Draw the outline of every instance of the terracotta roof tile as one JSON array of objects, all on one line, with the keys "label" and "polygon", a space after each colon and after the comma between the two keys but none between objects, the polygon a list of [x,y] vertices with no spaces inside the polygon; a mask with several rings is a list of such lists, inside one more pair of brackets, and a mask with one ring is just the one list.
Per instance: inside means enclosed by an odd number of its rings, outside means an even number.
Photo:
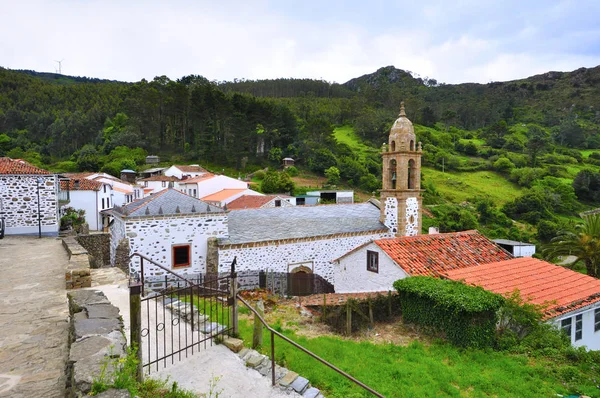
[{"label": "terracotta roof tile", "polygon": [[215,177],[215,175],[211,173],[208,173],[195,177],[182,180],[180,181],[183,183],[195,183]]},{"label": "terracotta roof tile", "polygon": [[199,198],[206,201],[220,201],[225,200],[233,196],[242,192],[246,191],[246,189],[224,189],[218,192]]},{"label": "terracotta roof tile", "polygon": [[262,196],[256,195],[243,195],[229,203],[227,206],[228,210],[249,209],[255,208],[259,208],[263,206],[270,201],[276,198],[278,195],[266,195]]},{"label": "terracotta roof tile", "polygon": [[6,157],[0,157],[0,174],[7,174],[22,175],[27,174],[40,175],[44,175],[53,174],[48,171],[37,167],[23,160],[19,159],[13,159]]},{"label": "terracotta roof tile", "polygon": [[374,242],[384,250],[388,256],[392,259],[411,276],[421,275],[432,276],[439,276],[449,270],[465,268],[477,265],[505,260],[513,258],[510,254],[482,235],[477,230],[460,232],[381,239]]},{"label": "terracotta roof tile", "polygon": [[197,173],[198,172],[207,172],[207,170],[197,165],[175,165],[173,166],[177,168],[183,172]]},{"label": "terracotta roof tile", "polygon": [[486,264],[468,268],[448,271],[446,275],[449,279],[463,281],[468,284],[480,286],[487,290],[501,294],[510,293],[516,289],[520,291],[521,296],[536,304],[548,304],[545,314],[546,320],[591,304],[600,301],[600,280],[535,258],[525,257]]},{"label": "terracotta roof tile", "polygon": [[159,181],[176,182],[180,181],[180,179],[174,176],[170,176],[158,175],[157,176],[153,176],[140,180],[143,181]]},{"label": "terracotta roof tile", "polygon": [[70,180],[64,180],[60,181],[61,190],[68,190],[73,191],[82,190],[88,190],[99,191],[102,187],[103,183],[98,181],[86,179],[86,178],[79,179],[75,178],[71,178]]}]

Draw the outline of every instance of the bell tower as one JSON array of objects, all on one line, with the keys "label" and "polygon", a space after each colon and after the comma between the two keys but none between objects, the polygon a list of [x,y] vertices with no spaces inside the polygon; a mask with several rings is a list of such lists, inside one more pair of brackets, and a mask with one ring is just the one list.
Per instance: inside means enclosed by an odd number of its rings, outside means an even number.
[{"label": "bell tower", "polygon": [[401,102],[399,116],[394,123],[390,131],[388,145],[384,144],[382,148],[383,168],[381,198],[380,221],[384,224],[397,236],[413,236],[421,233],[422,221],[421,211],[422,205],[421,186],[420,182],[422,147],[420,141],[417,145],[412,123],[406,116],[403,102]]}]

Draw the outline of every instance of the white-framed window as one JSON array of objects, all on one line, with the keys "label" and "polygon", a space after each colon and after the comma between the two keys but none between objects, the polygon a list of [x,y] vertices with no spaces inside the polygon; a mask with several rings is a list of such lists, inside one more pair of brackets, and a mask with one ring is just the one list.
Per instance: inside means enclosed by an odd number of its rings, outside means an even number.
[{"label": "white-framed window", "polygon": [[166,181],[162,181],[162,187],[166,187]]},{"label": "white-framed window", "polygon": [[101,207],[102,205],[101,209],[104,210],[105,208],[105,200],[103,197],[101,201]]},{"label": "white-framed window", "polygon": [[367,271],[378,273],[378,252],[367,250]]},{"label": "white-framed window", "polygon": [[582,339],[583,330],[583,326],[582,315],[580,314],[575,316],[575,341],[577,341]]},{"label": "white-framed window", "polygon": [[572,318],[570,317],[561,320],[561,328],[564,333],[570,338],[571,338],[572,334]]},{"label": "white-framed window", "polygon": [[179,245],[172,245],[172,268],[181,267],[186,267],[191,265],[191,246],[188,244],[183,244]]},{"label": "white-framed window", "polygon": [[594,314],[594,331],[596,332],[600,331],[600,308],[596,308]]}]

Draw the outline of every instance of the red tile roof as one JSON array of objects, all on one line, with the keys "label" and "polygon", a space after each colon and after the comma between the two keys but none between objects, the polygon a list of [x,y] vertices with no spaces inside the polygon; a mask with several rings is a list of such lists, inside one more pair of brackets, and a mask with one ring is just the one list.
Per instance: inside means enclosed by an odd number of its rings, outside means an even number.
[{"label": "red tile roof", "polygon": [[511,259],[511,255],[475,230],[461,232],[425,235],[382,239],[374,241],[391,258],[405,271],[412,276],[420,275],[433,276],[439,276],[449,270],[465,268],[477,265]]},{"label": "red tile roof", "polygon": [[215,175],[211,173],[207,173],[191,178],[189,178],[181,180],[181,183],[196,183],[215,177]]},{"label": "red tile roof", "polygon": [[227,205],[227,209],[230,210],[246,209],[259,208],[267,203],[277,197],[277,195],[267,195],[263,196],[255,195],[244,195],[232,201]]},{"label": "red tile roof", "polygon": [[186,172],[190,173],[207,172],[207,170],[206,170],[200,166],[196,165],[175,165],[173,166],[177,168],[180,170],[185,173]]},{"label": "red tile roof", "polygon": [[101,182],[84,178],[79,179],[77,178],[72,178],[69,180],[64,180],[60,181],[61,190],[65,191],[68,190],[72,191],[83,190],[88,190],[99,191],[102,187],[103,183]]},{"label": "red tile roof", "polygon": [[242,192],[246,191],[247,189],[243,188],[245,189],[222,189],[222,190],[212,194],[205,196],[199,199],[206,201],[219,201],[225,200],[233,196]]},{"label": "red tile roof", "polygon": [[21,175],[29,174],[38,175],[46,175],[51,174],[49,171],[39,168],[23,160],[19,159],[13,159],[6,157],[0,157],[0,174]]},{"label": "red tile roof", "polygon": [[480,286],[487,290],[500,294],[511,293],[517,288],[523,298],[527,298],[534,304],[548,304],[545,314],[546,320],[591,304],[600,301],[600,280],[535,258],[524,257],[510,260],[486,264],[468,268],[448,271],[446,276],[453,280],[463,281],[468,284]]},{"label": "red tile roof", "polygon": [[176,182],[180,181],[180,179],[174,176],[170,176],[158,175],[157,176],[153,176],[140,180],[143,181],[159,181]]}]

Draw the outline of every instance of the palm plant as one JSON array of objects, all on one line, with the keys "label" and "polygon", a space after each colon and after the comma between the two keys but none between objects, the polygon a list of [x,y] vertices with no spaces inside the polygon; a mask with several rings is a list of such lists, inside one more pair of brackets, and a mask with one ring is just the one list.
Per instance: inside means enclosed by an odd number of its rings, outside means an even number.
[{"label": "palm plant", "polygon": [[585,264],[587,275],[598,278],[600,271],[600,213],[588,215],[583,217],[583,224],[577,225],[575,232],[569,231],[561,231],[543,251],[544,257],[548,259],[555,258],[558,256],[576,256],[576,262],[581,261]]}]

